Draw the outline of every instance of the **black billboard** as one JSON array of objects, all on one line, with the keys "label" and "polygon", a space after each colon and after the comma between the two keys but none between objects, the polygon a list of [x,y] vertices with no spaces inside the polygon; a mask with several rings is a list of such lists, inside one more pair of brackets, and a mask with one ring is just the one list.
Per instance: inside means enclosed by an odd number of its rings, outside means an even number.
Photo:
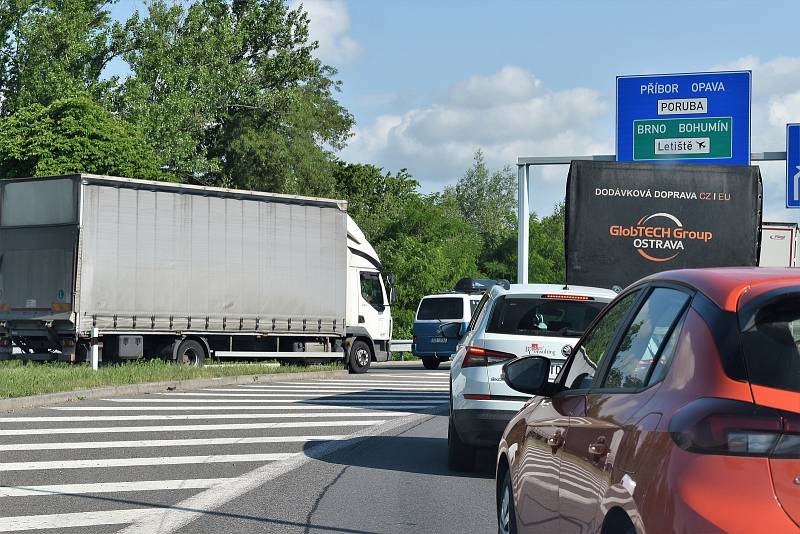
[{"label": "black billboard", "polygon": [[573,161],[568,175],[566,201],[566,275],[568,284],[623,288],[643,277],[658,272],[672,269],[727,266],[753,266],[758,264],[762,198],[761,176],[758,166],[662,164]]}]

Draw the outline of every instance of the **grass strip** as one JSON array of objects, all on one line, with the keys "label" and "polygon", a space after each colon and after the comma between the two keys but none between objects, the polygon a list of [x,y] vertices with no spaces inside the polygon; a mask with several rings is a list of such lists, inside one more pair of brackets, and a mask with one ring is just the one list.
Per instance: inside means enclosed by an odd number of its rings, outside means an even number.
[{"label": "grass strip", "polygon": [[11,398],[110,386],[201,378],[209,378],[242,375],[275,374],[315,371],[338,370],[343,368],[341,363],[303,366],[297,365],[277,366],[273,363],[229,364],[210,367],[194,367],[179,365],[158,360],[136,361],[103,366],[95,372],[89,364],[70,364],[59,362],[27,362],[16,360],[0,362],[0,398]]}]

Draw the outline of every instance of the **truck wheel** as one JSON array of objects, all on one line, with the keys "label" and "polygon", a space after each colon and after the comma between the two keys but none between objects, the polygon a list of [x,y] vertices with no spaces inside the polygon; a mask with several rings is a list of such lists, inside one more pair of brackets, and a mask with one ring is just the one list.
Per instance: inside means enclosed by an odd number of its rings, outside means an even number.
[{"label": "truck wheel", "polygon": [[182,341],[178,348],[176,356],[176,363],[184,365],[188,365],[196,367],[201,367],[204,365],[205,353],[204,347],[197,341],[191,339]]},{"label": "truck wheel", "polygon": [[422,362],[425,369],[432,370],[438,369],[440,365],[440,361],[436,358],[422,358]]},{"label": "truck wheel", "polygon": [[350,351],[350,356],[348,360],[348,369],[351,374],[360,374],[368,371],[371,361],[371,351],[367,343],[361,340],[356,340],[353,344]]},{"label": "truck wheel", "polygon": [[452,419],[450,419],[448,429],[448,465],[451,470],[466,472],[473,471],[475,467],[476,455],[476,448],[462,442],[454,426]]}]

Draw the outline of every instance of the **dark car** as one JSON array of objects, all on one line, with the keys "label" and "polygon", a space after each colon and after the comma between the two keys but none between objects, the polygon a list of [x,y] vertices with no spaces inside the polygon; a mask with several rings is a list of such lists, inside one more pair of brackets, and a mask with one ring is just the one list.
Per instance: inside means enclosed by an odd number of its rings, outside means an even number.
[{"label": "dark car", "polygon": [[507,426],[500,444],[497,465],[497,507],[500,532],[798,532],[800,520],[800,272],[791,269],[721,268],[665,272],[642,280],[619,295],[590,326],[576,346],[554,383],[547,383],[549,359],[537,356],[515,360],[503,366],[504,379],[513,389],[535,395]]}]

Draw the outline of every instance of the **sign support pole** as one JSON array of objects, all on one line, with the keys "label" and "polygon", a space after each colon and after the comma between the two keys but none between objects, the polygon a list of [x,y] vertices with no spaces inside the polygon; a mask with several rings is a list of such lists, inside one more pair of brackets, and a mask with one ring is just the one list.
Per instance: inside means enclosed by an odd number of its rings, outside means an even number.
[{"label": "sign support pole", "polygon": [[529,165],[518,164],[518,254],[517,277],[517,283],[522,284],[528,284],[529,239]]},{"label": "sign support pole", "polygon": [[[529,230],[529,174],[531,166],[568,165],[575,160],[616,161],[616,155],[609,155],[571,156],[539,157],[519,157],[517,162],[518,172],[518,202],[517,211],[519,220],[517,278],[518,283],[528,283]],[[773,152],[755,152],[750,155],[751,162],[760,161],[785,161],[788,154],[784,151],[775,151]]]}]

